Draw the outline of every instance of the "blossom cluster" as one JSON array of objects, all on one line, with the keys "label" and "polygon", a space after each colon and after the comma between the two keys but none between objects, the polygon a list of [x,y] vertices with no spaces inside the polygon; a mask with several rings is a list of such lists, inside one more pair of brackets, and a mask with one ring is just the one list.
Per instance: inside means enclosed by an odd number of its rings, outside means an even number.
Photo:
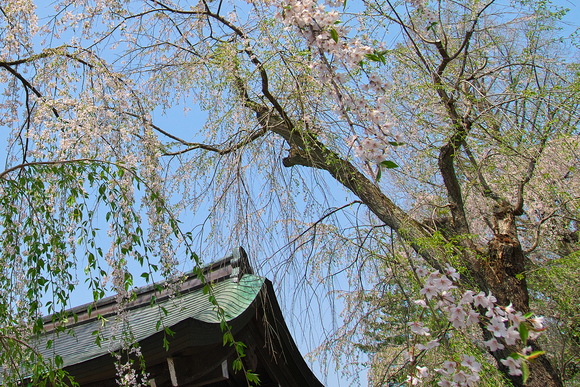
[{"label": "blossom cluster", "polygon": [[309,46],[317,48],[324,52],[334,55],[337,59],[342,60],[350,67],[357,67],[367,54],[372,53],[372,48],[363,44],[358,40],[348,39],[345,38],[349,29],[341,24],[339,12],[335,10],[327,11],[324,5],[318,3],[314,0],[292,0],[281,4],[282,10],[279,15],[284,23],[297,27],[298,31],[305,39]]},{"label": "blossom cluster", "polygon": [[150,384],[148,379],[149,377],[148,373],[136,369],[135,361],[133,358],[142,359],[142,354],[139,346],[133,346],[126,349],[127,353],[127,358],[125,361],[119,352],[114,352],[116,373],[116,381],[119,386],[128,387],[134,387],[149,386]]},{"label": "blossom cluster", "polygon": [[[387,87],[379,75],[371,71],[366,71],[366,81],[362,82],[360,89],[365,92],[365,96],[360,98],[342,90],[344,85],[351,80],[353,76],[350,70],[360,67],[362,62],[370,55],[374,53],[373,48],[356,39],[348,38],[349,29],[340,22],[340,13],[335,10],[327,11],[325,5],[319,4],[314,0],[293,0],[282,3],[279,17],[286,25],[296,27],[297,31],[303,36],[309,46],[317,49],[320,56],[320,61],[313,61],[310,67],[313,72],[321,82],[326,83],[332,81],[335,87],[329,89],[337,100],[336,111],[339,116],[346,119],[349,115],[354,116],[358,123],[366,122],[363,135],[355,134],[347,141],[347,145],[353,149],[355,156],[363,161],[379,164],[387,160],[389,144],[394,143],[391,131],[393,124],[385,110],[384,97]],[[337,68],[336,63],[343,63],[343,73]],[[324,58],[327,53],[332,59],[332,63]],[[336,5],[331,2],[326,2],[330,5]]]},{"label": "blossom cluster", "polygon": [[426,21],[429,26],[437,22],[438,20],[436,13],[427,7],[427,1],[423,0],[406,0],[406,2],[410,4],[413,8],[415,8],[420,15],[424,21]]},{"label": "blossom cluster", "polygon": [[368,136],[361,138],[355,134],[346,144],[354,150],[354,155],[364,161],[373,162],[379,164],[387,159],[387,151],[384,144],[389,141],[384,141],[384,136],[380,135],[378,136]]},{"label": "blossom cluster", "polygon": [[[505,345],[514,346],[521,344],[526,347],[500,361],[508,368],[511,375],[522,375],[522,366],[523,362],[540,354],[531,354],[531,348],[525,346],[527,339],[536,339],[544,329],[542,317],[532,318],[517,311],[510,305],[504,307],[497,305],[497,299],[490,293],[467,291],[457,295],[455,283],[460,277],[459,273],[451,266],[447,266],[444,274],[436,271],[430,273],[424,268],[417,269],[416,274],[425,281],[420,293],[424,298],[414,301],[417,306],[443,312],[451,326],[455,329],[464,329],[478,323],[484,326],[490,333],[492,338],[482,343],[492,352],[503,349]],[[474,386],[478,383],[481,365],[471,356],[462,353],[460,361],[446,361],[441,368],[433,370],[441,376],[438,385],[444,387]],[[418,341],[421,336],[427,337],[431,335],[430,329],[421,322],[414,321],[407,324],[410,330],[416,337],[415,344],[408,354],[409,360],[413,361],[416,354],[439,346],[438,338],[425,343]],[[416,385],[429,375],[429,369],[417,366],[407,380],[409,384]],[[525,329],[519,328],[525,323]],[[480,311],[485,313],[481,316]]]}]

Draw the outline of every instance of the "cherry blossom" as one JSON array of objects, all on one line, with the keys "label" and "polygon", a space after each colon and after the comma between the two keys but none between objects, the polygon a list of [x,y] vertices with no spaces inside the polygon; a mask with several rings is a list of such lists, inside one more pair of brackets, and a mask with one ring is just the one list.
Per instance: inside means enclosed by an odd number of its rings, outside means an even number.
[{"label": "cherry blossom", "polygon": [[507,330],[505,326],[505,320],[498,317],[499,316],[494,316],[490,321],[486,328],[491,332],[497,337],[505,337],[507,334]]},{"label": "cherry blossom", "polygon": [[472,356],[463,354],[462,356],[462,360],[461,365],[467,367],[473,371],[473,372],[477,372],[481,371],[481,364],[475,360],[476,359]]},{"label": "cherry blossom", "polygon": [[[459,279],[457,272],[448,267],[445,275],[436,270],[427,275],[423,272],[421,277],[426,278],[420,293],[425,299],[416,300],[415,304],[423,308],[432,307],[443,312],[453,328],[459,330],[482,321],[487,321],[486,328],[494,337],[482,343],[492,352],[506,348],[501,339],[507,345],[515,346],[522,340],[518,328],[521,323],[530,324],[531,328],[530,333],[540,334],[544,328],[542,317],[527,318],[513,308],[511,304],[504,307],[496,305],[497,299],[490,293],[480,292],[476,294],[470,290],[465,291],[459,296],[460,301],[455,305],[455,297],[450,293],[458,291],[453,282]],[[438,386],[473,386],[477,385],[482,367],[473,355],[461,354],[459,361],[444,361],[443,368],[434,370],[443,377],[438,381]],[[508,367],[511,375],[521,375],[521,366],[522,360],[518,355],[502,359],[502,363]],[[422,335],[431,335],[430,329],[420,322],[415,321],[407,324],[418,337]],[[438,337],[426,343],[417,343],[414,348],[418,351],[428,351],[438,346]],[[409,383],[420,384],[423,378],[416,373],[408,377]],[[520,350],[522,356],[527,356],[531,351],[530,346]],[[482,308],[486,309],[484,317],[475,308]]]},{"label": "cherry blossom", "polygon": [[429,328],[422,326],[424,325],[420,322],[409,322],[407,325],[409,326],[412,332],[418,335],[430,336],[429,330]]},{"label": "cherry blossom", "polygon": [[505,348],[505,346],[498,341],[495,337],[492,338],[486,341],[484,341],[484,344],[492,351],[500,350],[501,349]]},{"label": "cherry blossom", "polygon": [[417,344],[416,346],[417,350],[421,351],[428,350],[438,347],[440,344],[438,340],[431,340],[425,345],[421,344]]},{"label": "cherry blossom", "polygon": [[521,358],[515,358],[510,356],[510,357],[501,360],[502,364],[503,364],[509,368],[509,371],[510,375],[519,376],[517,375],[522,375],[521,366],[521,362],[522,362]]}]

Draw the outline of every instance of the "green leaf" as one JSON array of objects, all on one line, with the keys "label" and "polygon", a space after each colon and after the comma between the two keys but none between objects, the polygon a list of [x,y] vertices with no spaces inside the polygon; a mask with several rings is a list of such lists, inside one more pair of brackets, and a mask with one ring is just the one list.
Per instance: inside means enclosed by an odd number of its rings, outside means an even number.
[{"label": "green leaf", "polygon": [[389,141],[388,144],[392,146],[401,146],[406,144],[403,142],[399,142]]},{"label": "green leaf", "polygon": [[385,167],[390,169],[394,168],[398,168],[399,167],[395,162],[388,160],[386,160],[380,163],[380,164]]},{"label": "green leaf", "polygon": [[380,57],[375,54],[367,53],[369,54],[365,54],[365,57],[370,60],[376,62],[380,62]]},{"label": "green leaf", "polygon": [[522,361],[521,367],[522,373],[523,384],[525,384],[530,374],[528,363],[526,361]]},{"label": "green leaf", "polygon": [[375,62],[379,62],[383,64],[386,64],[386,59],[385,55],[387,51],[376,51],[376,49],[373,53],[365,54],[365,57],[371,61]]},{"label": "green leaf", "polygon": [[67,198],[66,203],[67,205],[72,207],[76,202],[76,200],[75,196],[72,195]]},{"label": "green leaf", "polygon": [[338,43],[339,36],[337,31],[335,29],[331,28],[329,32],[332,39],[337,43]]},{"label": "green leaf", "polygon": [[239,371],[243,369],[243,365],[241,359],[237,358],[232,363],[232,367],[235,372]]},{"label": "green leaf", "polygon": [[540,356],[545,354],[547,352],[543,351],[534,351],[529,355],[525,357],[528,360],[533,360]]},{"label": "green leaf", "polygon": [[529,331],[527,326],[525,323],[521,323],[519,326],[518,330],[520,334],[520,338],[525,346],[526,345],[529,334]]},{"label": "green leaf", "polygon": [[247,348],[247,345],[240,341],[239,341],[235,343],[235,347],[238,354],[246,356],[244,354],[244,348]]},{"label": "green leaf", "polygon": [[426,28],[428,32],[429,30],[434,28],[434,27],[440,23],[437,22],[433,22]]},{"label": "green leaf", "polygon": [[231,343],[235,340],[234,339],[231,333],[232,332],[227,331],[228,332],[224,332],[223,337],[223,344],[224,346],[229,343]]},{"label": "green leaf", "polygon": [[246,380],[250,383],[252,383],[256,385],[260,385],[261,383],[261,382],[258,375],[250,370],[249,369],[246,373]]}]

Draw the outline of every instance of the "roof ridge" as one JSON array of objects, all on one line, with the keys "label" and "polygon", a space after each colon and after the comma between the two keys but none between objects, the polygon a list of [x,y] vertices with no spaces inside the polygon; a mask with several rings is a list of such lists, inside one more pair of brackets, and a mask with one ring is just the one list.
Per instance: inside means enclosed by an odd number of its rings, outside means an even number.
[{"label": "roof ridge", "polygon": [[[135,299],[126,303],[123,307],[127,310],[134,309],[153,302],[163,301],[177,294],[187,293],[198,289],[204,285],[195,273],[195,269],[177,276],[173,279],[165,280],[134,288]],[[202,269],[206,282],[215,283],[230,279],[238,283],[244,274],[254,274],[245,250],[241,247],[232,248],[232,253],[218,260],[204,265]],[[117,295],[112,295],[101,299],[76,306],[59,313],[48,315],[43,317],[44,326],[46,330],[51,330],[60,324],[59,320],[63,317],[62,313],[69,318],[74,318],[74,324],[95,318],[99,315],[103,316],[109,316],[117,312]]]}]

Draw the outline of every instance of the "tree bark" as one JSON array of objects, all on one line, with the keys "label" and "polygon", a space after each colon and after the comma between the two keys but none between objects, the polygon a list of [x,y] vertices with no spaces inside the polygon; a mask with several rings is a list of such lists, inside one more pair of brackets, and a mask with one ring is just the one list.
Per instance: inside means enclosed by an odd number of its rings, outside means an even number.
[{"label": "tree bark", "polygon": [[[482,273],[477,274],[485,279],[489,290],[496,298],[499,305],[505,306],[512,304],[515,309],[525,314],[530,311],[529,302],[529,296],[525,274],[525,255],[518,238],[514,211],[514,207],[504,200],[493,208],[492,223],[494,236],[488,243],[486,255],[482,261],[483,262],[473,269]],[[506,377],[516,386],[545,387],[561,387],[562,383],[559,375],[545,355],[534,360],[530,367],[530,376],[526,384],[523,384],[521,376],[513,376],[509,374],[509,369],[500,362],[517,349],[506,345],[506,349],[495,351],[490,353],[496,360],[499,368]],[[532,347],[532,352],[541,350],[540,345],[530,340],[527,344]],[[485,329],[482,329],[485,339],[491,339],[491,333]]]}]

